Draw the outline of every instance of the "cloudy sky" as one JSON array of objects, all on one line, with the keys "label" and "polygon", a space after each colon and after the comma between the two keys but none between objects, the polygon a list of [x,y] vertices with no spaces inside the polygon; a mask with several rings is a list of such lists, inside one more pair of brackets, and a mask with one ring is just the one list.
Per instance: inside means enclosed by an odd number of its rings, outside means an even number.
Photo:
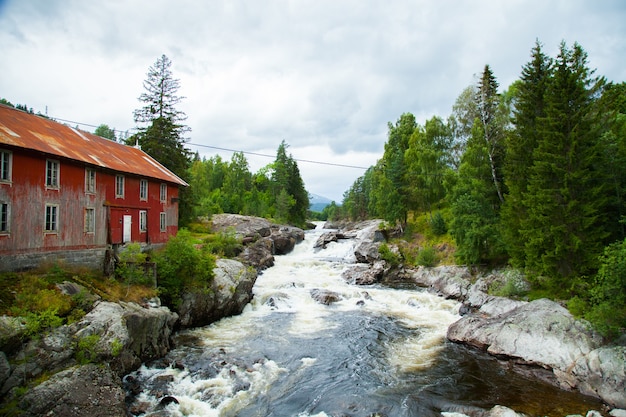
[{"label": "cloudy sky", "polygon": [[365,170],[310,162],[368,167],[380,159],[387,136],[387,122],[395,122],[403,112],[412,112],[420,123],[435,115],[447,117],[457,96],[489,64],[503,89],[518,77],[537,38],[550,56],[555,56],[560,42],[579,43],[589,54],[589,66],[611,81],[626,82],[626,0],[368,0],[235,0],[231,1],[151,0],[0,0],[0,96],[58,119],[69,120],[87,130],[102,123],[123,131],[137,127],[132,118],[149,67],[164,53],[171,59],[174,76],[180,80],[179,94],[186,97],[178,107],[188,115],[189,148],[207,157],[217,154],[230,161],[232,151],[216,151],[213,147],[245,151],[253,173],[274,159],[253,154],[273,155],[283,139],[300,168],[307,190],[341,202],[343,194]]}]

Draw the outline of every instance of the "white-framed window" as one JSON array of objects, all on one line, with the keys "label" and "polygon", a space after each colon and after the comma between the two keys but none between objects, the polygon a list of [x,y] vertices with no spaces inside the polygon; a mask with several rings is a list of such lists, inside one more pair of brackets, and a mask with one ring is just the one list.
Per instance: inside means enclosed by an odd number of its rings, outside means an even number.
[{"label": "white-framed window", "polygon": [[144,179],[141,179],[140,182],[140,200],[147,200],[148,198],[148,181]]},{"label": "white-framed window", "polygon": [[165,230],[166,232],[166,214],[165,212],[161,212],[160,215],[160,231],[164,232]]},{"label": "white-framed window", "polygon": [[4,150],[0,150],[0,182],[11,182],[12,172],[11,166],[12,158],[12,152]]},{"label": "white-framed window", "polygon": [[0,203],[0,232],[1,234],[5,234],[10,232],[10,207],[8,203]]},{"label": "white-framed window", "polygon": [[96,172],[94,169],[86,168],[85,171],[85,192],[91,194],[95,193],[96,191]]},{"label": "white-framed window", "polygon": [[95,233],[95,209],[93,208],[85,208],[84,219],[84,229],[86,233]]},{"label": "white-framed window", "polygon": [[143,210],[139,211],[139,224],[140,232],[146,232],[147,230],[147,211]]},{"label": "white-framed window", "polygon": [[167,199],[167,184],[163,183],[161,184],[160,185],[160,201],[163,203],[165,203]]},{"label": "white-framed window", "polygon": [[124,198],[124,189],[125,177],[122,175],[116,175],[115,190],[115,194],[116,198]]},{"label": "white-framed window", "polygon": [[59,181],[60,165],[59,161],[53,160],[46,160],[46,188],[59,189]]},{"label": "white-framed window", "polygon": [[55,204],[46,204],[45,209],[45,226],[44,231],[49,233],[54,232],[58,232],[59,225],[58,224],[58,216],[59,206]]}]

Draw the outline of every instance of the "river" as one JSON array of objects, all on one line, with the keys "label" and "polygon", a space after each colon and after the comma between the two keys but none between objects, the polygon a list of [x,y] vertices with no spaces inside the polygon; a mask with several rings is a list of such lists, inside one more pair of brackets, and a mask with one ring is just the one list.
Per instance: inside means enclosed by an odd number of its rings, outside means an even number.
[{"label": "river", "polygon": [[[499,404],[530,415],[545,416],[585,415],[589,409],[600,409],[601,403],[587,397],[563,391],[515,371],[506,363],[479,352],[448,342],[445,337],[448,326],[458,319],[459,304],[410,285],[392,288],[380,285],[356,286],[345,282],[340,273],[354,260],[354,239],[332,243],[324,250],[314,251],[313,246],[323,229],[306,232],[306,239],[288,255],[276,257],[275,265],[259,276],[254,287],[254,298],[241,315],[221,320],[207,327],[182,332],[175,337],[177,347],[162,360],[143,366],[125,379],[134,392],[129,398],[129,407],[135,414],[147,416],[277,416],[319,417],[328,416],[457,416],[461,413],[471,415]],[[339,294],[340,300],[329,305],[315,301],[311,294],[317,290],[329,290]]]}]

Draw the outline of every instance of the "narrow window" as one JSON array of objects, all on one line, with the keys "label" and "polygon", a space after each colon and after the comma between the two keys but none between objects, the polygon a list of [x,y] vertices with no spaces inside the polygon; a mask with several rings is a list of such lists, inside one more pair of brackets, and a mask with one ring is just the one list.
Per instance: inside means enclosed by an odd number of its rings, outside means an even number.
[{"label": "narrow window", "polygon": [[148,181],[143,179],[141,180],[140,181],[140,200],[147,200],[148,198]]},{"label": "narrow window", "polygon": [[162,183],[160,186],[160,200],[162,203],[166,202],[167,196],[167,185]]},{"label": "narrow window", "polygon": [[85,174],[85,189],[86,193],[95,193],[96,189],[96,174],[95,170],[87,168],[86,167]]},{"label": "narrow window", "polygon": [[46,160],[46,187],[50,188],[59,189],[59,162],[54,160]]},{"label": "narrow window", "polygon": [[166,214],[165,212],[161,212],[160,215],[160,229],[162,232],[166,231]]},{"label": "narrow window", "polygon": [[86,208],[85,211],[85,226],[84,228],[86,233],[94,233],[95,231],[95,209],[93,208]]},{"label": "narrow window", "polygon": [[116,181],[115,190],[116,198],[124,198],[124,176],[122,175],[116,175]]},{"label": "narrow window", "polygon": [[139,212],[139,222],[140,232],[146,232],[147,230],[147,211],[143,210]]},{"label": "narrow window", "polygon": [[58,232],[58,205],[46,205],[45,210],[45,232]]},{"label": "narrow window", "polygon": [[8,203],[0,203],[0,233],[7,233],[10,231],[9,226],[9,207]]},{"label": "narrow window", "polygon": [[5,182],[11,182],[11,152],[2,150],[0,150],[0,181]]}]

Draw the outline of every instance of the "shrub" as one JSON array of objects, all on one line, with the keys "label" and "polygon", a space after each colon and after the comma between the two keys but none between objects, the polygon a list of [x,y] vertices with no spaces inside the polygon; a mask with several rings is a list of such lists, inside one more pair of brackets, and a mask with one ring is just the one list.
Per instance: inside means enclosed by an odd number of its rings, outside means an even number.
[{"label": "shrub", "polygon": [[213,270],[215,266],[215,258],[206,247],[197,248],[197,243],[186,229],[181,229],[176,236],[172,237],[161,251],[155,253],[154,259],[157,265],[158,285],[160,294],[165,304],[170,306],[177,307],[181,300],[181,291],[186,288],[204,288],[209,285],[213,277]]},{"label": "shrub", "polygon": [[435,236],[441,236],[447,233],[448,229],[445,220],[440,212],[436,212],[432,218],[431,217],[430,223],[431,229]]},{"label": "shrub", "polygon": [[143,285],[151,283],[152,279],[146,271],[145,266],[148,254],[142,252],[140,243],[129,243],[123,251],[119,255],[119,260],[115,272],[117,279],[129,285],[136,284],[141,284]]},{"label": "shrub", "polygon": [[529,293],[529,286],[521,272],[513,269],[507,269],[502,274],[503,280],[495,282],[491,285],[488,292],[493,295],[504,297],[521,297]]},{"label": "shrub", "polygon": [[394,268],[400,265],[402,260],[400,255],[392,251],[390,247],[386,243],[382,243],[379,247],[379,253],[382,259],[388,263],[390,267]]},{"label": "shrub", "polygon": [[212,234],[203,240],[204,245],[208,251],[223,257],[232,258],[238,255],[243,249],[242,241],[236,236],[235,230],[228,230],[217,234]]},{"label": "shrub", "polygon": [[626,239],[622,242],[608,246],[600,258],[600,267],[590,290],[590,309],[584,316],[605,336],[611,338],[617,337],[626,327]]},{"label": "shrub", "polygon": [[48,330],[54,328],[61,326],[63,323],[63,319],[58,316],[56,309],[50,308],[40,312],[30,312],[25,315],[26,335],[31,337]]},{"label": "shrub", "polygon": [[432,247],[427,247],[429,248],[424,248],[419,251],[416,260],[417,264],[423,266],[428,267],[432,267],[436,265],[438,260],[437,258],[437,254],[436,250]]},{"label": "shrub", "polygon": [[76,353],[76,358],[78,362],[82,365],[94,362],[98,359],[97,345],[100,340],[100,335],[96,334],[92,335],[86,336],[80,339],[78,342]]}]

